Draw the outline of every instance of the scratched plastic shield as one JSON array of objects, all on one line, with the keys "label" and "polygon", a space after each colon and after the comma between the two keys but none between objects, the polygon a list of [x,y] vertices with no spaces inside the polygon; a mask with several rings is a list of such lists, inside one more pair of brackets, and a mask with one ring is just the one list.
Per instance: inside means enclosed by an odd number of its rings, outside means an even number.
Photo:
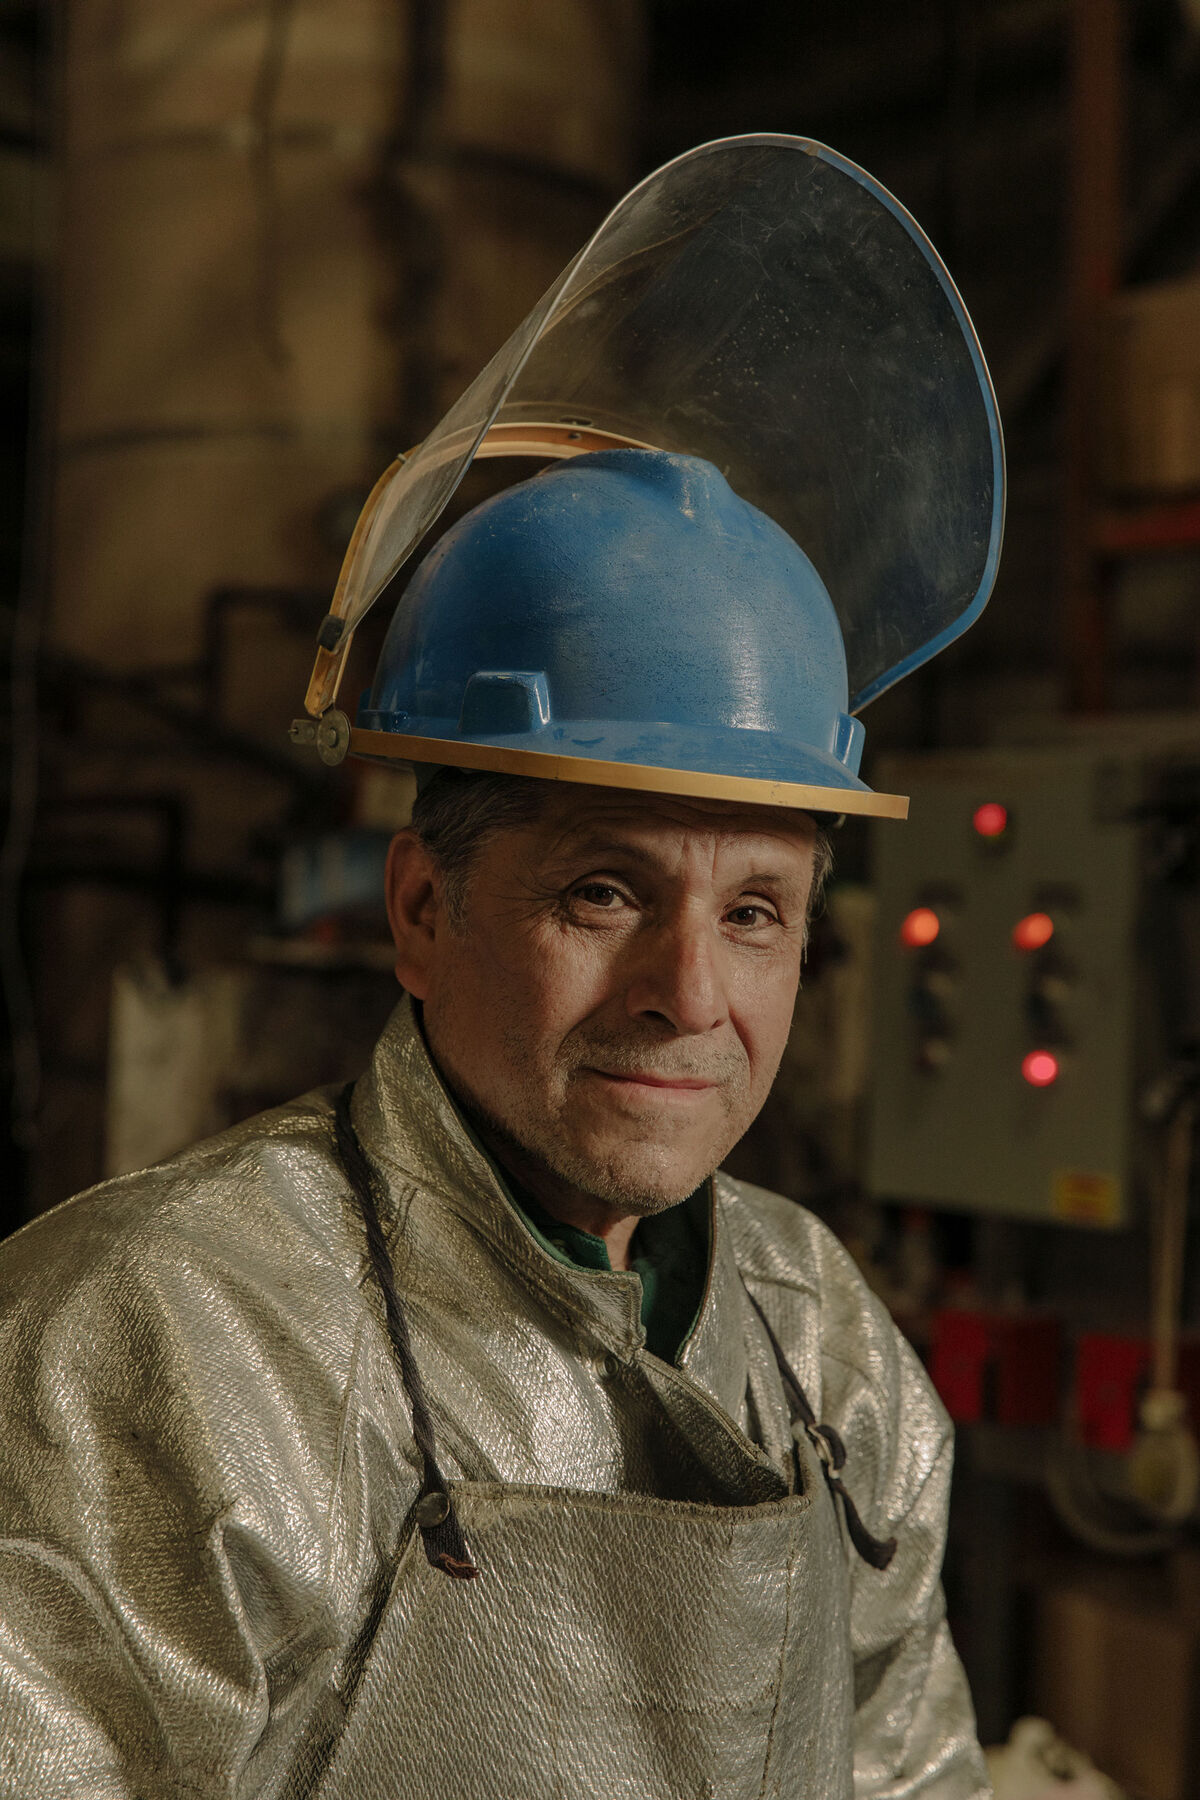
[{"label": "scratched plastic shield", "polygon": [[971,322],[938,253],[906,210],[863,170],[811,139],[753,135],[707,143],[662,167],[627,195],[422,445],[399,467],[347,562],[339,610],[355,626],[442,511],[491,426],[588,426],[628,442],[706,458],[723,471],[733,488],[784,528],[816,564],[841,619],[855,711],[944,647],[979,616],[994,583],[1003,529],[1005,457],[994,392]]}]

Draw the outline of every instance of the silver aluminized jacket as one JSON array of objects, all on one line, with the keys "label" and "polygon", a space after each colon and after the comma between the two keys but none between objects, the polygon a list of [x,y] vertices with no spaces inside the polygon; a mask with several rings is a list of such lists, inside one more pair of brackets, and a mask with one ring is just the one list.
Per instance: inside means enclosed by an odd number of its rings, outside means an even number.
[{"label": "silver aluminized jacket", "polygon": [[[951,1452],[947,1422],[916,1361],[833,1238],[799,1206],[719,1176],[714,1184],[713,1258],[701,1315],[674,1368],[644,1351],[637,1274],[582,1272],[554,1260],[528,1232],[446,1096],[405,1003],[399,1007],[354,1095],[354,1126],[381,1179],[383,1221],[439,1441],[480,1579],[454,1582],[428,1565],[412,1522],[418,1461],[358,1217],[333,1144],[330,1096],[319,1093],[251,1121],[155,1169],[107,1183],[34,1222],[0,1250],[0,1794],[7,1800],[158,1800],[181,1795],[334,1800],[658,1800],[987,1795],[966,1686],[944,1622],[939,1577]],[[750,1288],[819,1413],[846,1440],[846,1482],[871,1530],[900,1545],[884,1573],[853,1556],[807,1445],[795,1450],[781,1381]]]}]

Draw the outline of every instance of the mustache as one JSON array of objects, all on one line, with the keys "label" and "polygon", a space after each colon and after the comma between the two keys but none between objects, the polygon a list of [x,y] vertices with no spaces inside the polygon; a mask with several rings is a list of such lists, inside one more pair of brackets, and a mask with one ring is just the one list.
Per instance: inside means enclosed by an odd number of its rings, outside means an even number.
[{"label": "mustache", "polygon": [[661,1032],[632,1030],[619,1032],[593,1024],[577,1027],[563,1043],[564,1060],[570,1073],[588,1067],[619,1075],[651,1074],[663,1080],[691,1079],[729,1086],[745,1076],[748,1060],[737,1041],[705,1046],[664,1036]]}]

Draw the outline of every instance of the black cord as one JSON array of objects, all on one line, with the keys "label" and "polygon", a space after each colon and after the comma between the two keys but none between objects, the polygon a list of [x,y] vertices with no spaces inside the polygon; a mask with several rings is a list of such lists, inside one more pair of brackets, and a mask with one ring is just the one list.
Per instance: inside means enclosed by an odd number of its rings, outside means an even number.
[{"label": "black cord", "polygon": [[471,1558],[447,1483],[437,1463],[434,1430],[424,1387],[414,1353],[375,1199],[374,1173],[351,1120],[351,1100],[355,1086],[352,1081],[341,1090],[335,1108],[335,1132],[339,1154],[363,1219],[371,1267],[383,1297],[387,1329],[411,1408],[413,1437],[422,1460],[423,1472],[415,1513],[428,1561],[450,1576],[473,1580],[479,1573]]},{"label": "black cord", "polygon": [[793,1416],[793,1422],[798,1419],[817,1453],[829,1490],[842,1504],[848,1534],[857,1553],[871,1567],[881,1570],[888,1568],[898,1546],[895,1537],[880,1541],[869,1532],[839,1474],[846,1461],[846,1450],[839,1433],[830,1425],[820,1423],[763,1310],[747,1287],[746,1292],[768,1336]]}]

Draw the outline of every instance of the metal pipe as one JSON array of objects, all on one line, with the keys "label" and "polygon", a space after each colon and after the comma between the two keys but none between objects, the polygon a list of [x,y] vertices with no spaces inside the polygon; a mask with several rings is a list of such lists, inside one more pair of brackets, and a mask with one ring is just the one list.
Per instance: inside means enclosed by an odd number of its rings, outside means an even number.
[{"label": "metal pipe", "polygon": [[1095,417],[1094,406],[1097,339],[1104,306],[1120,279],[1123,226],[1122,168],[1125,125],[1124,65],[1126,24],[1124,0],[1072,0],[1070,15],[1070,193],[1067,270],[1068,339],[1064,452],[1063,538],[1063,659],[1067,702],[1073,711],[1101,712],[1109,705],[1107,572],[1093,542]]}]

